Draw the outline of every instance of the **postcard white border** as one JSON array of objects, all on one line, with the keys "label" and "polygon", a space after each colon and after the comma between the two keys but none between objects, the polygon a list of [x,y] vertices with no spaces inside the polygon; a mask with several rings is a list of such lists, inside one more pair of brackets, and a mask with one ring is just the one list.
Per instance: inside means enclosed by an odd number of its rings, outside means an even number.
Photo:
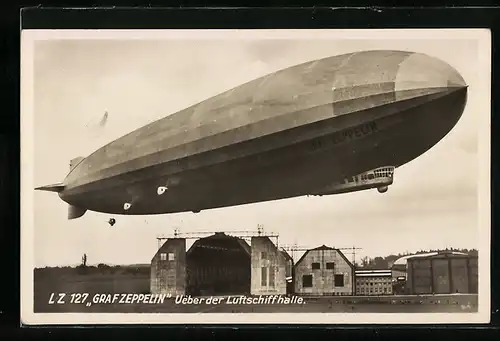
[{"label": "postcard white border", "polygon": [[[21,322],[26,325],[75,324],[371,324],[488,323],[490,319],[490,230],[491,223],[490,176],[490,136],[491,42],[491,32],[486,29],[421,29],[289,30],[278,30],[22,30],[21,35],[21,290]],[[222,313],[149,314],[145,313],[33,313],[34,223],[33,219],[34,205],[33,157],[34,149],[32,136],[34,131],[33,109],[33,63],[34,41],[53,39],[112,39],[117,40],[146,39],[150,40],[179,39],[308,39],[378,39],[382,40],[399,39],[473,39],[478,41],[479,66],[477,70],[481,88],[476,90],[482,97],[483,107],[475,109],[481,115],[479,139],[478,213],[479,241],[479,311],[475,313],[291,313],[242,313],[238,314]]]}]

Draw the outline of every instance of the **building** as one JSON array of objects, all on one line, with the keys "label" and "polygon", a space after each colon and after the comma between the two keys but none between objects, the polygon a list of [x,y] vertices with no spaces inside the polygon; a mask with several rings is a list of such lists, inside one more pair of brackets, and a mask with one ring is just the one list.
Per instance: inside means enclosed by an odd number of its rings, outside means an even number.
[{"label": "building", "polygon": [[404,264],[393,264],[391,268],[391,274],[394,280],[406,281],[406,273],[407,275],[406,266],[406,261],[405,259]]},{"label": "building", "polygon": [[296,294],[311,295],[354,295],[354,266],[344,255],[340,250],[323,245],[323,246],[306,251],[294,266],[294,290]]},{"label": "building", "polygon": [[151,273],[150,288],[151,293],[162,294],[181,295],[185,293],[186,287],[186,240],[183,238],[173,238],[167,240],[160,248],[154,256],[152,260],[150,269]]},{"label": "building", "polygon": [[388,270],[355,270],[355,278],[356,282],[355,289],[356,295],[364,295],[362,296],[373,295],[377,296],[384,295],[393,295],[393,279],[391,270],[387,269]]},{"label": "building", "polygon": [[406,290],[408,294],[441,294],[464,293],[478,293],[478,257],[454,252],[446,252],[424,257],[409,258],[407,261],[407,273]]},{"label": "building", "polygon": [[[401,281],[406,281],[407,271],[407,263],[408,259],[412,258],[412,259],[422,257],[436,256],[441,253],[437,252],[429,252],[427,253],[423,253],[408,255],[401,257],[394,262],[391,267],[392,275],[394,280]],[[447,252],[451,254],[462,255],[466,255],[465,253],[453,251]]]},{"label": "building", "polygon": [[252,265],[251,288],[251,295],[257,295],[286,294],[287,289],[286,278],[287,259],[285,256],[268,237],[263,236],[259,237],[252,237],[251,241],[252,251]]},{"label": "building", "polygon": [[289,255],[287,251],[283,250],[280,251],[284,257],[286,261],[285,274],[287,281],[292,279],[293,275],[294,267],[294,263],[293,258]]},{"label": "building", "polygon": [[215,295],[234,295],[251,294],[255,295],[282,294],[287,293],[287,285],[286,278],[290,271],[289,257],[279,250],[273,242],[267,236],[252,237],[250,246],[244,239],[218,232],[213,235],[196,240],[186,253],[186,238],[176,238],[168,239],[159,249],[152,259],[151,264],[150,292],[176,295],[189,294],[194,296]]},{"label": "building", "polygon": [[294,284],[293,280],[294,276],[294,263],[293,258],[289,255],[287,251],[283,250],[281,250],[281,252],[285,258],[286,262],[285,272],[286,284],[286,293],[289,294],[293,294],[294,290]]},{"label": "building", "polygon": [[195,296],[215,295],[250,294],[251,264],[251,248],[245,240],[218,232],[211,236],[199,239],[195,241],[188,251],[186,257],[186,294],[196,295]]}]

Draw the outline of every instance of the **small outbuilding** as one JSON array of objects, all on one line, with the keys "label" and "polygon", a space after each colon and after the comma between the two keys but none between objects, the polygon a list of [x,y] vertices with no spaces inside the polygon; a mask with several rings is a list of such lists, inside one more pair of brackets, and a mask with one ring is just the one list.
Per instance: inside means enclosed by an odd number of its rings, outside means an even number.
[{"label": "small outbuilding", "polygon": [[393,281],[392,274],[391,270],[387,269],[380,269],[376,270],[355,270],[356,284],[356,295],[369,296],[374,296],[389,295],[393,294]]}]

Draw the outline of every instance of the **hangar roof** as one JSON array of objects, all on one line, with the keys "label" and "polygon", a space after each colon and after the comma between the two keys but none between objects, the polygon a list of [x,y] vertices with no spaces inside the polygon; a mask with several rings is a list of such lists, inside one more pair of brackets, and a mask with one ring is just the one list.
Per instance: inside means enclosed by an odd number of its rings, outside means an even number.
[{"label": "hangar roof", "polygon": [[251,254],[251,249],[247,242],[243,239],[233,236],[228,235],[222,232],[216,232],[215,234],[207,237],[201,238],[195,241],[188,251],[188,254],[192,253],[195,249],[199,248],[219,250],[224,251],[228,251],[233,249],[236,247],[242,249],[249,257]]},{"label": "hangar roof", "polygon": [[339,249],[334,249],[336,248],[325,246],[327,245],[323,245],[306,251],[302,256],[297,262],[295,265],[295,267],[299,265],[307,255],[309,252],[329,250],[335,250],[351,268],[352,269],[354,270],[354,266],[353,265],[345,256]]},{"label": "hangar roof", "polygon": [[398,259],[394,262],[393,266],[402,266],[400,265],[406,266],[408,259],[412,258],[416,258],[425,257],[423,258],[429,257],[436,256],[444,254],[451,255],[461,255],[463,256],[468,254],[460,252],[454,251],[450,251],[448,252],[434,252],[417,254],[404,256]]}]

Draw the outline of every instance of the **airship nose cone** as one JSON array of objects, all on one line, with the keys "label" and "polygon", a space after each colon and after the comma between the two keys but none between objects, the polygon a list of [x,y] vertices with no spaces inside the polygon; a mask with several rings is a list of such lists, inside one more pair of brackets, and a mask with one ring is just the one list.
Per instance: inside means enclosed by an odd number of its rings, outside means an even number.
[{"label": "airship nose cone", "polygon": [[467,85],[461,74],[453,67],[440,59],[419,53],[413,53],[400,62],[394,82],[395,93],[396,99],[402,99],[415,96],[429,96],[429,101],[432,97],[432,103],[427,106],[425,110],[420,110],[421,120],[425,122],[426,130],[428,135],[428,127],[433,126],[436,133],[435,138],[439,140],[450,131],[458,122],[462,116],[467,102]]},{"label": "airship nose cone", "polygon": [[395,83],[395,90],[400,91],[420,89],[439,88],[463,88],[467,87],[466,82],[458,71],[450,65],[439,59],[420,53],[413,53],[400,63],[396,74]]}]

